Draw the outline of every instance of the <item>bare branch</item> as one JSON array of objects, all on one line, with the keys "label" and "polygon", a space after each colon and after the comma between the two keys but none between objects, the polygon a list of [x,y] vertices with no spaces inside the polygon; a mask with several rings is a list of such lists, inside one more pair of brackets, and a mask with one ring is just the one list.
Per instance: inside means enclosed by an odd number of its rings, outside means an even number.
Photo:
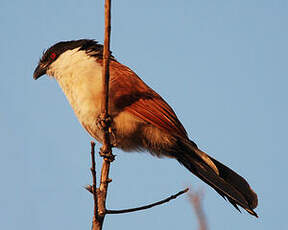
[{"label": "bare branch", "polygon": [[189,188],[187,188],[167,198],[157,202],[147,205],[135,208],[126,209],[120,210],[106,210],[106,213],[109,214],[120,214],[133,212],[147,209],[152,208],[152,207],[160,205],[168,202],[187,192],[188,192]]},{"label": "bare branch", "polygon": [[103,129],[104,133],[103,138],[103,145],[101,149],[100,154],[102,153],[104,157],[102,166],[100,184],[99,190],[103,199],[101,206],[104,204],[103,210],[100,208],[99,212],[105,212],[105,205],[107,193],[109,178],[108,180],[111,159],[113,159],[111,143],[110,142],[109,127],[111,124],[111,120],[109,121],[108,107],[109,101],[109,74],[110,52],[110,42],[111,20],[111,0],[105,0],[105,34],[104,39],[103,62],[103,70],[102,74],[103,86],[102,102],[101,107],[103,122],[104,124]]},{"label": "bare branch", "polygon": [[[106,213],[106,200],[107,194],[108,184],[111,180],[109,179],[110,163],[113,159],[112,148],[110,141],[109,129],[111,125],[111,119],[109,119],[109,107],[108,109],[109,101],[109,72],[110,50],[110,42],[111,20],[111,0],[105,0],[105,27],[104,42],[103,57],[102,80],[103,87],[102,92],[102,101],[101,108],[100,123],[103,129],[103,145],[100,150],[100,155],[103,156],[103,162],[101,172],[100,185],[96,192],[96,186],[94,186],[94,178],[93,181],[94,209],[94,216],[92,227],[93,230],[101,230],[103,225],[104,220]],[[97,194],[97,204],[95,201],[95,194]]]},{"label": "bare branch", "polygon": [[103,60],[103,68],[102,73],[103,85],[103,89],[102,102],[104,102],[101,106],[101,111],[108,115],[108,103],[109,87],[109,68],[110,48],[110,42],[111,22],[111,0],[105,0],[105,28],[104,41]]},{"label": "bare branch", "polygon": [[[96,177],[95,160],[95,144],[92,140],[91,142],[91,151],[92,167],[90,169],[92,174],[93,180],[92,188],[91,191],[93,195],[94,201],[94,219],[98,219],[98,202],[96,186]],[[87,190],[87,187],[86,188]]]}]

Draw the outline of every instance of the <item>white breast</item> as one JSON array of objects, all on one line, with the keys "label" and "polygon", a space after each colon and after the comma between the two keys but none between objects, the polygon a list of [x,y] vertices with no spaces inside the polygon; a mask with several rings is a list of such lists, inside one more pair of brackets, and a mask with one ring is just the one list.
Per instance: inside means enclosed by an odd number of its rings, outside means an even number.
[{"label": "white breast", "polygon": [[91,135],[97,139],[99,139],[95,124],[96,124],[96,120],[100,113],[101,105],[102,77],[102,67],[95,60],[95,58],[88,56],[85,51],[79,51],[78,48],[73,50],[69,50],[60,55],[54,63],[52,63],[47,73],[49,75],[55,77],[66,96],[80,122],[87,130]]}]

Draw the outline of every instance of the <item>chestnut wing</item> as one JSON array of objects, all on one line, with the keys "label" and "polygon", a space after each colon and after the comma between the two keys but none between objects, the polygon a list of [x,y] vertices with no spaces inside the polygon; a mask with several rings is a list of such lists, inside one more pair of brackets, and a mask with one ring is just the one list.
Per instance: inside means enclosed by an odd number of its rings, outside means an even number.
[{"label": "chestnut wing", "polygon": [[162,97],[149,87],[131,70],[127,67],[115,61],[110,61],[110,98],[114,101],[114,105],[119,109],[123,109],[127,111],[141,119],[153,125],[166,132],[185,138],[187,138],[187,134],[185,129],[181,123],[178,119],[172,108],[162,99]]}]

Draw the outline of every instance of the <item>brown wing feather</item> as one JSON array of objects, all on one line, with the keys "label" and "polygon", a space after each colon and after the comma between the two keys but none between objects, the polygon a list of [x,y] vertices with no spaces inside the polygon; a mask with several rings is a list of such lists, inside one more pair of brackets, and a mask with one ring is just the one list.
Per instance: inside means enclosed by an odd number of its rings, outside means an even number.
[{"label": "brown wing feather", "polygon": [[166,132],[172,133],[179,136],[187,138],[186,130],[178,119],[172,108],[163,100],[159,94],[158,94],[144,83],[134,72],[127,67],[113,60],[110,64],[110,74],[111,72],[110,88],[111,96],[115,102],[114,106],[118,109],[123,109],[127,111],[141,119],[153,125]]}]

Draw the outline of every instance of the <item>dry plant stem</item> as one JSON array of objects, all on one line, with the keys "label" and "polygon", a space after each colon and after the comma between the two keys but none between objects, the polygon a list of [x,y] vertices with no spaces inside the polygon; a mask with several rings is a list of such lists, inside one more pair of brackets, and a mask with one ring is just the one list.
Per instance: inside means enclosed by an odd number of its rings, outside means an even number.
[{"label": "dry plant stem", "polygon": [[[101,171],[100,186],[97,190],[97,202],[98,208],[97,213],[98,214],[94,215],[92,229],[95,230],[101,230],[106,213],[106,202],[107,192],[109,180],[108,175],[109,177],[110,164],[112,157],[112,151],[109,134],[109,128],[110,122],[108,122],[109,114],[108,108],[109,102],[109,69],[110,47],[110,42],[111,20],[111,0],[105,0],[105,31],[104,40],[103,61],[102,80],[103,88],[102,93],[101,116],[102,123],[103,129],[103,145],[101,149],[102,155],[107,157],[103,157],[103,162]],[[95,200],[93,204],[96,204]],[[92,192],[95,193],[95,191]]]},{"label": "dry plant stem", "polygon": [[169,202],[171,200],[175,199],[179,196],[187,192],[188,192],[189,188],[187,188],[167,198],[157,202],[147,205],[135,208],[119,210],[106,210],[106,213],[109,214],[120,214],[133,212],[147,209]]},{"label": "dry plant stem", "polygon": [[91,142],[91,153],[92,165],[91,170],[90,168],[92,174],[93,180],[92,188],[91,192],[93,193],[94,201],[94,218],[97,219],[98,219],[98,202],[96,186],[96,175],[95,158],[95,144],[92,140]]},{"label": "dry plant stem", "polygon": [[[110,48],[110,41],[111,21],[111,0],[105,0],[105,28],[104,43],[103,58],[102,79],[103,86],[102,99],[101,109],[103,118],[104,120],[104,125],[105,123],[105,119],[109,118],[108,117],[109,91],[109,68]],[[106,123],[106,127],[103,127],[106,134],[104,139],[103,142],[104,148],[109,146],[109,134],[107,125]]]},{"label": "dry plant stem", "polygon": [[199,230],[207,230],[207,224],[206,217],[202,208],[201,201],[202,201],[202,197],[200,193],[198,192],[190,192],[188,195],[190,200],[193,205],[195,212],[196,215],[198,220],[199,226]]},{"label": "dry plant stem", "polygon": [[[109,125],[105,122],[108,117],[109,91],[109,69],[110,47],[110,41],[111,19],[111,0],[105,0],[105,36],[104,40],[103,63],[103,71],[102,75],[103,83],[103,95],[101,108],[104,119],[104,133],[103,143],[102,150],[104,153],[112,155],[112,151],[111,146],[109,134]],[[105,208],[105,204],[108,186],[108,178],[110,167],[110,159],[103,157],[103,163],[101,173],[100,186],[99,190],[103,198],[102,202]],[[104,208],[104,213],[101,213],[102,210],[99,210],[99,214],[105,216],[105,210]]]}]

